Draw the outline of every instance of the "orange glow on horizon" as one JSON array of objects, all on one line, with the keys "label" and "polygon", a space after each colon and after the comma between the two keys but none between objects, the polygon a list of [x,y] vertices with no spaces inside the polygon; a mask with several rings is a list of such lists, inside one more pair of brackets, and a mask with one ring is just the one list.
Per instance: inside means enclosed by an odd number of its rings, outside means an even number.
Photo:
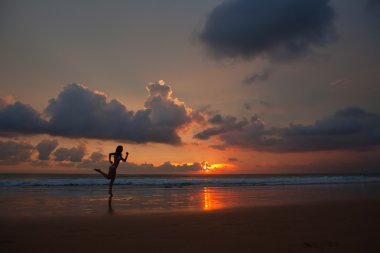
[{"label": "orange glow on horizon", "polygon": [[202,161],[200,164],[202,168],[202,172],[209,173],[215,172],[216,170],[230,168],[233,166],[229,164],[218,163],[216,164],[211,164],[206,161]]},{"label": "orange glow on horizon", "polygon": [[195,164],[191,162],[180,163],[178,162],[170,162],[171,165],[176,166],[186,166],[184,165],[189,166],[191,166]]},{"label": "orange glow on horizon", "polygon": [[211,173],[215,172],[217,173],[221,173],[225,172],[224,169],[231,169],[235,166],[234,165],[221,163],[210,164],[210,163],[206,161],[203,161],[199,163],[195,162],[171,162],[169,163],[173,166],[179,167],[194,166],[198,167],[199,165],[199,170],[196,172],[194,173]]}]

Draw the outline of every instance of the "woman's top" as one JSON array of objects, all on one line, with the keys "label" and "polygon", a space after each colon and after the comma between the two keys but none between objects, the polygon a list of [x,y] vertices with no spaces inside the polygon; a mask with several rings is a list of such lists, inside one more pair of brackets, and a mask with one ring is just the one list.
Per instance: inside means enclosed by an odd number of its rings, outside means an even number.
[{"label": "woman's top", "polygon": [[120,162],[118,161],[122,160],[121,154],[115,154],[114,157],[114,162],[117,162],[115,161]]}]

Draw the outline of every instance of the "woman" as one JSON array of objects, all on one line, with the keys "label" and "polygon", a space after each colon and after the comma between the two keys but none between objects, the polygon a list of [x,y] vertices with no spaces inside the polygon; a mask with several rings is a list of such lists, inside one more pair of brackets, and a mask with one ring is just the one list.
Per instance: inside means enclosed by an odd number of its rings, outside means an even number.
[{"label": "woman", "polygon": [[[113,182],[114,182],[116,175],[116,170],[121,160],[125,162],[126,162],[127,159],[129,154],[127,151],[124,159],[122,156],[123,146],[118,145],[114,153],[109,153],[109,162],[112,164],[110,165],[108,174],[107,174],[103,172],[99,169],[93,169],[103,175],[106,179],[110,180],[109,187],[109,192],[111,198],[113,196],[112,191]],[[113,163],[111,160],[111,156],[115,157],[114,158]]]}]

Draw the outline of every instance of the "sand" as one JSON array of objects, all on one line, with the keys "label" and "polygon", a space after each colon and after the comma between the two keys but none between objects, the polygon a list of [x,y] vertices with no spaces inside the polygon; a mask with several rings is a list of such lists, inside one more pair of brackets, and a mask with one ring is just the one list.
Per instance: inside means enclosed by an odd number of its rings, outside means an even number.
[{"label": "sand", "polygon": [[0,252],[7,252],[173,252],[331,252],[380,252],[380,199],[309,203],[292,205],[266,206],[225,209],[213,211],[179,212],[147,213],[123,215],[93,215],[76,217],[72,216],[26,217],[0,218]]}]

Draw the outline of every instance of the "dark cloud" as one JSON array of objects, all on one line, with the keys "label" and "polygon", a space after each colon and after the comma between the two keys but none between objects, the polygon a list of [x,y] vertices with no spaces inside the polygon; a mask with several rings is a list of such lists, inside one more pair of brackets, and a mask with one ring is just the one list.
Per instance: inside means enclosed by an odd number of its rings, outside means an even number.
[{"label": "dark cloud", "polygon": [[85,146],[82,144],[76,147],[68,148],[58,148],[54,153],[56,162],[57,161],[64,161],[77,162],[81,162],[85,154]]},{"label": "dark cloud", "polygon": [[145,103],[145,108],[135,112],[127,109],[123,104],[116,100],[107,101],[107,96],[100,92],[93,91],[82,85],[76,84],[67,85],[62,92],[58,94],[57,98],[51,99],[45,110],[44,116],[29,106],[18,102],[11,104],[5,104],[0,111],[0,130],[3,134],[8,132],[25,133],[44,133],[57,136],[72,137],[80,137],[100,139],[109,139],[129,141],[139,143],[153,142],[174,144],[178,144],[182,141],[176,131],[184,128],[193,121],[200,121],[201,112],[194,112],[180,101],[172,96],[172,89],[162,81],[147,85],[149,95]]},{"label": "dark cloud", "polygon": [[[122,172],[126,172],[130,174],[167,174],[174,173],[176,174],[187,173],[203,171],[200,163],[194,162],[196,163],[185,163],[181,164],[173,163],[168,161],[160,165],[156,166],[152,164],[148,164],[146,163],[142,164],[138,164],[131,162],[121,163],[119,166],[118,171],[122,173]],[[95,161],[92,159],[85,159],[80,163],[72,164],[80,168],[99,168],[107,172],[109,165],[108,161],[102,160]]]},{"label": "dark cloud", "polygon": [[319,47],[330,41],[335,34],[333,24],[335,13],[329,4],[329,0],[315,0],[311,1],[299,0],[227,0],[222,3],[212,10],[208,16],[203,28],[199,33],[199,39],[210,51],[217,59],[224,58],[239,58],[248,59],[253,58],[259,55],[264,55],[276,60],[287,60],[304,56],[308,53],[312,52],[314,47]]},{"label": "dark cloud", "polygon": [[[206,129],[202,132],[195,135],[195,138],[202,139],[207,139],[217,135],[225,146],[234,146],[253,149],[258,151],[277,152],[300,152],[330,150],[358,150],[374,148],[380,145],[380,115],[367,112],[361,108],[353,107],[338,111],[331,116],[325,118],[317,121],[312,125],[296,125],[291,123],[289,127],[281,128],[267,128],[264,123],[257,117],[252,117],[249,121],[243,120],[246,123],[239,125],[242,127],[229,127],[229,125],[220,125]],[[234,124],[238,124],[235,119]]]},{"label": "dark cloud", "polygon": [[379,28],[380,24],[380,0],[369,0],[366,5],[367,14],[370,14],[366,16],[369,18],[369,19],[374,25],[373,29],[375,29],[374,31],[374,35],[378,35]]},{"label": "dark cloud", "polygon": [[380,0],[368,0],[367,3],[367,9],[369,10],[378,9],[379,11],[380,7]]},{"label": "dark cloud", "polygon": [[215,115],[208,120],[210,123],[215,124],[220,124],[224,123],[224,120],[221,114],[217,114]]},{"label": "dark cloud", "polygon": [[186,164],[188,163],[180,164],[172,164],[170,161],[166,162],[161,165],[157,166],[157,170],[159,170],[162,174],[163,172],[168,173],[180,173],[195,172],[203,170],[200,164],[201,163],[194,163]]},{"label": "dark cloud", "polygon": [[213,127],[212,127],[205,130],[195,135],[194,138],[205,140],[209,139],[212,136],[218,135],[229,132],[234,131],[241,131],[248,123],[248,121],[244,119],[240,121],[238,121],[236,117],[229,116],[223,117],[219,114],[218,114],[211,118],[210,118],[209,122],[217,126]]},{"label": "dark cloud", "polygon": [[49,160],[49,157],[51,153],[58,145],[58,141],[56,140],[43,140],[35,146],[39,153],[38,159],[41,160]]},{"label": "dark cloud", "polygon": [[94,168],[103,169],[107,169],[110,165],[109,161],[104,159],[106,158],[104,154],[100,152],[94,152],[90,155],[89,159],[83,159],[80,164],[76,164],[74,165],[80,168],[87,168],[96,169]]},{"label": "dark cloud", "polygon": [[98,152],[93,152],[90,156],[90,160],[94,162],[96,162],[103,161],[105,157],[103,154],[104,153]]},{"label": "dark cloud", "polygon": [[116,100],[107,101],[107,97],[101,93],[93,91],[81,85],[76,84],[72,84],[66,86],[62,92],[55,99],[51,99],[45,111],[50,118],[49,123],[50,134],[72,137],[81,137],[105,139],[111,139],[119,137],[121,139],[128,138],[126,132],[131,131],[127,128],[132,125],[133,112],[126,109],[125,106]]},{"label": "dark cloud", "polygon": [[261,72],[262,73],[254,73],[251,75],[247,77],[242,81],[243,83],[248,85],[252,84],[256,82],[260,82],[268,80],[272,72],[272,71],[268,69],[266,69]]},{"label": "dark cloud", "polygon": [[239,159],[238,159],[234,157],[230,157],[230,159],[229,157],[227,161],[230,162],[239,162]]},{"label": "dark cloud", "polygon": [[40,133],[47,132],[48,128],[47,122],[41,118],[41,114],[28,105],[23,104],[19,102],[7,105],[0,109],[0,131],[7,133],[20,133],[25,134]]},{"label": "dark cloud", "polygon": [[24,142],[4,141],[0,141],[0,163],[5,164],[17,164],[21,162],[29,161],[35,149],[34,146],[28,143]]}]

